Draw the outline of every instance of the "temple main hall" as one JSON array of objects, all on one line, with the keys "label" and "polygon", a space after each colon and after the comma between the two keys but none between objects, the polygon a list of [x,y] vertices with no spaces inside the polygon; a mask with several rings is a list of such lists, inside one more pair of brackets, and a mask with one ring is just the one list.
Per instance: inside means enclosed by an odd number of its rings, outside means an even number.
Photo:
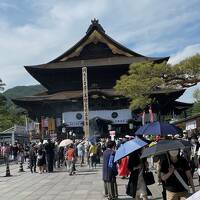
[{"label": "temple main hall", "polygon": [[[141,115],[129,109],[129,99],[125,97],[117,95],[113,88],[122,75],[128,73],[129,65],[135,62],[151,61],[157,63],[168,61],[169,57],[148,57],[135,52],[122,45],[110,37],[95,18],[88,28],[84,37],[73,46],[61,55],[49,62],[39,65],[25,66],[25,68],[40,84],[46,88],[45,92],[33,96],[29,96],[13,100],[15,104],[26,109],[30,118],[40,123],[41,132],[49,134],[57,134],[63,138],[72,130],[78,138],[83,135],[83,113],[82,68],[87,66],[88,78],[89,111],[90,127],[90,134],[104,136],[108,135],[111,130],[115,131],[117,136],[132,134],[136,128],[141,124]],[[166,110],[170,113],[180,113],[190,105],[175,100],[184,93],[184,89],[164,91],[156,91],[151,94],[152,97],[157,98],[159,105],[162,105],[161,114],[165,114]],[[47,122],[51,120],[51,127]],[[67,130],[62,132],[63,126]]]}]

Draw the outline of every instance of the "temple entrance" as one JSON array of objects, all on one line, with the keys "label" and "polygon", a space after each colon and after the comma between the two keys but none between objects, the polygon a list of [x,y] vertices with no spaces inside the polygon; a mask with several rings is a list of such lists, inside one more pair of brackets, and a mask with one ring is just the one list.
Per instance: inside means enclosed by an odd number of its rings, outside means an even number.
[{"label": "temple entrance", "polygon": [[105,137],[108,136],[108,124],[112,123],[112,121],[108,120],[98,117],[95,117],[91,119],[89,123],[90,124],[89,129],[90,136],[96,135],[101,137]]}]

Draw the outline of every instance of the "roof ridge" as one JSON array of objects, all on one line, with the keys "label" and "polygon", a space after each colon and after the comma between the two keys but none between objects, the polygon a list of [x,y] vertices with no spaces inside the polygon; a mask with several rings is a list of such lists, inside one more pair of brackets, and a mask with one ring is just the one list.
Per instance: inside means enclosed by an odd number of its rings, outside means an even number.
[{"label": "roof ridge", "polygon": [[105,33],[105,31],[101,25],[100,23],[99,25],[99,20],[95,18],[92,20],[91,19],[91,23],[89,27],[86,32],[86,34],[90,34],[88,33],[94,30],[92,29],[98,29],[100,31]]}]

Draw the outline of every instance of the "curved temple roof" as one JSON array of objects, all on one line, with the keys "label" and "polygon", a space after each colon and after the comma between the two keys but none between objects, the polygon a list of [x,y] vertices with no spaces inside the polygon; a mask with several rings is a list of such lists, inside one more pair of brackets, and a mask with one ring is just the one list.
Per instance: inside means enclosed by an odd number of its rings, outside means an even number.
[{"label": "curved temple roof", "polygon": [[[33,111],[31,112],[36,112],[41,109],[41,106],[53,104],[55,108],[55,105],[59,105],[59,103],[63,103],[66,105],[71,102],[72,103],[80,101],[82,101],[82,90],[79,91],[67,91],[57,92],[53,94],[48,94],[48,92],[47,91],[34,96],[29,96],[17,99],[12,99],[14,103],[27,109]],[[161,91],[163,90],[152,92],[151,96],[155,98],[160,102],[159,106],[156,104],[152,105],[154,111],[158,109],[162,110],[161,114],[168,114],[173,112],[178,114],[179,113],[183,111],[192,106],[192,104],[175,101],[180,95],[182,95],[185,90],[183,89],[173,89],[175,90]],[[109,100],[117,102],[119,99],[123,100],[123,106],[120,102],[120,105],[123,107],[128,104],[129,99],[128,98],[117,95],[113,89],[94,89],[89,91],[89,96],[90,100],[94,99],[99,98],[103,100]],[[36,109],[35,111],[31,109],[33,108],[32,107]],[[36,107],[33,106],[35,105]]]},{"label": "curved temple roof", "polygon": [[[61,68],[82,67],[83,65],[87,65],[88,63],[92,65],[94,64],[92,60],[97,58],[101,59],[105,62],[104,65],[109,65],[109,60],[114,60],[113,63],[116,64],[120,64],[124,61],[124,64],[130,64],[134,62],[143,61],[153,61],[158,62],[167,61],[170,57],[147,57],[143,55],[137,53],[127,48],[116,41],[106,34],[102,26],[98,22],[98,20],[94,19],[88,29],[85,36],[78,42],[68,50],[61,55],[49,62],[45,64],[30,66],[25,66],[26,69],[29,70],[29,68],[44,68],[46,69]],[[102,47],[104,51],[111,51],[105,55],[96,55],[96,57],[92,59],[89,57],[80,56],[86,48],[90,50],[95,50],[99,44],[99,51]],[[59,63],[63,63],[63,65],[59,65]],[[97,52],[100,54],[103,52]],[[68,64],[65,62],[69,62]]]},{"label": "curved temple roof", "polygon": [[[65,91],[57,92],[53,94],[48,94],[48,92],[47,91],[39,94],[38,95],[23,97],[24,98],[14,99],[14,101],[16,101],[20,102],[27,101],[31,102],[38,101],[65,101],[75,99],[82,98],[82,90],[78,90],[80,91]],[[150,95],[151,96],[155,98],[161,99],[164,101],[170,97],[170,101],[174,101],[175,100],[184,93],[185,89],[171,89],[167,90],[160,90],[152,92]],[[118,97],[122,98],[122,96],[117,94],[113,89],[93,89],[89,90],[89,96],[96,95],[105,96],[108,98],[113,98]],[[129,98],[123,97],[124,98],[128,99]]]},{"label": "curved temple roof", "polygon": [[[98,44],[96,43],[101,42],[107,45],[111,49],[113,54],[117,54],[122,56],[131,57],[133,56],[136,57],[148,58],[131,50],[122,45],[110,37],[106,34],[103,28],[99,23],[98,20],[94,19],[95,20],[91,20],[92,24],[89,27],[87,31],[85,36],[78,42],[72,47],[60,56],[50,62],[51,63],[53,63],[65,61],[74,56],[78,56],[86,45],[93,42],[94,44]],[[161,59],[168,59],[168,57],[166,58],[150,58],[150,57],[147,59],[154,59],[152,60]]]},{"label": "curved temple roof", "polygon": [[129,65],[135,62],[141,62],[150,61],[159,63],[160,62],[167,61],[170,57],[147,57],[143,55],[137,53],[125,47],[117,42],[106,34],[103,28],[99,23],[98,20],[94,19],[88,29],[85,36],[71,48],[61,55],[53,60],[47,63],[38,65],[26,66],[25,65],[25,69],[39,82],[45,87],[53,92],[65,90],[81,90],[81,68],[85,66],[88,67],[88,76],[89,84],[98,84],[100,88],[112,88],[115,84],[116,80],[120,79],[120,76],[127,73],[129,68]]}]

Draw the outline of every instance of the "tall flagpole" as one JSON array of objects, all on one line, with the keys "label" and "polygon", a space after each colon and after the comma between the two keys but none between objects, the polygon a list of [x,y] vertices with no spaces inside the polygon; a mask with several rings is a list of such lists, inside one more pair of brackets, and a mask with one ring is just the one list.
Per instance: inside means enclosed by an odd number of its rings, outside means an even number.
[{"label": "tall flagpole", "polygon": [[87,67],[83,67],[82,70],[82,77],[83,93],[83,106],[84,122],[84,127],[85,137],[88,138],[89,136],[89,111],[88,96],[88,86],[87,71]]}]

